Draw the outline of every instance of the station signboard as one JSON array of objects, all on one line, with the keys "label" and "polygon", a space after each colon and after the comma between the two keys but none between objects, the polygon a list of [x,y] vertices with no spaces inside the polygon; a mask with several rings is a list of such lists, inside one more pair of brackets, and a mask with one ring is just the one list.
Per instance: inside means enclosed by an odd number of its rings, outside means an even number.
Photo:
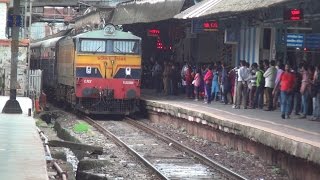
[{"label": "station signboard", "polygon": [[305,35],[303,34],[299,34],[289,33],[288,35],[287,33],[286,41],[287,47],[299,48],[303,48],[304,46],[304,39]]},{"label": "station signboard", "polygon": [[17,27],[21,27],[22,25],[22,20],[21,15],[9,15],[8,18],[8,27],[13,27],[13,26]]},{"label": "station signboard", "polygon": [[306,34],[305,39],[305,48],[312,49],[320,49],[320,34]]},{"label": "station signboard", "polygon": [[287,46],[287,47],[296,48],[316,49],[320,49],[320,34],[299,34],[289,33],[291,34],[287,34],[286,42]]}]

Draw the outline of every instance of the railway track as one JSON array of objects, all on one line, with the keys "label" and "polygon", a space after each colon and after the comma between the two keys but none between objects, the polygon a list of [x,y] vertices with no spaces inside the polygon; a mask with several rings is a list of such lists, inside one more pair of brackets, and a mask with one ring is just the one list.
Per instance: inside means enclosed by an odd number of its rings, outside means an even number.
[{"label": "railway track", "polygon": [[127,151],[135,156],[143,162],[148,167],[163,179],[240,179],[242,180],[246,178],[224,167],[218,163],[195,151],[170,138],[140,122],[127,118],[122,121],[95,121],[88,117],[84,117],[85,121],[94,127],[104,135],[109,137],[117,144],[122,147],[126,148]]}]

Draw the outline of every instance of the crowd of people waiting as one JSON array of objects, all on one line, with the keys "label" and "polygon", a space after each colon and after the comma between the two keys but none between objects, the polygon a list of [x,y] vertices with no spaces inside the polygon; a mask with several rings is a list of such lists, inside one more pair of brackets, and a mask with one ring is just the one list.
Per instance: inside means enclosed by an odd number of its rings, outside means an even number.
[{"label": "crowd of people waiting", "polygon": [[217,63],[198,66],[193,66],[187,62],[181,67],[177,64],[170,62],[164,62],[163,66],[159,62],[155,62],[151,70],[152,80],[157,93],[164,92],[164,95],[176,95],[180,92],[179,89],[183,88],[187,98],[193,99],[196,101],[203,99],[205,104],[211,104],[211,102],[220,102],[226,104],[233,104],[233,108],[239,109],[242,104],[244,109],[263,109],[266,111],[275,111],[280,105],[281,113],[281,117],[289,119],[291,114],[297,115],[301,118],[306,118],[310,115],[310,120],[320,120],[320,64],[316,67],[310,65],[305,62],[301,63],[298,67],[291,67],[290,64],[283,64],[279,62],[265,60],[258,63],[250,64],[242,60],[239,67],[231,68],[224,63],[218,62]]}]

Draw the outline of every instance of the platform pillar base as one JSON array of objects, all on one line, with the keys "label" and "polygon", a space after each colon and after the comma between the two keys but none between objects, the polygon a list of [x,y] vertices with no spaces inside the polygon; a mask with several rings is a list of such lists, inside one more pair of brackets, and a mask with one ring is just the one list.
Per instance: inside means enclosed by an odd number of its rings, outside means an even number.
[{"label": "platform pillar base", "polygon": [[11,114],[22,114],[22,110],[19,103],[16,99],[9,99],[6,103],[2,111],[2,113]]}]

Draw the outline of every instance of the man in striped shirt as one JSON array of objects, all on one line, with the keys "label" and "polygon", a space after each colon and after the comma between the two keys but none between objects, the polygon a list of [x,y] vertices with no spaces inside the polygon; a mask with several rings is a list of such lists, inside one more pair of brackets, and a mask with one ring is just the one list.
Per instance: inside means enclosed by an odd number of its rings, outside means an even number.
[{"label": "man in striped shirt", "polygon": [[257,87],[256,82],[257,78],[256,73],[258,67],[257,63],[253,63],[251,67],[250,79],[251,87],[249,97],[249,109],[253,109],[254,107],[255,96],[256,90],[256,85]]}]

